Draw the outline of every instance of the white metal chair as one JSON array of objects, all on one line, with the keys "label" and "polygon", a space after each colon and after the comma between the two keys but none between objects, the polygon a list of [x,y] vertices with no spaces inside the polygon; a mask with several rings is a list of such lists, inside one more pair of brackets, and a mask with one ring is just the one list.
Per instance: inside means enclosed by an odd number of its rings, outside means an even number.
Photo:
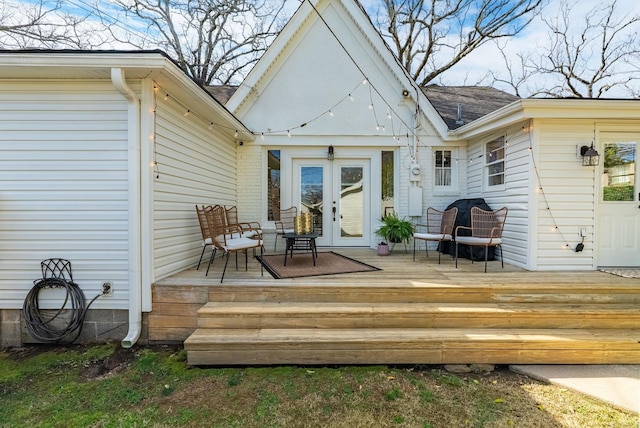
[{"label": "white metal chair", "polygon": [[433,241],[438,242],[438,262],[441,263],[442,242],[452,241],[453,237],[453,230],[458,211],[458,208],[454,207],[444,211],[429,207],[426,212],[426,224],[417,224],[414,226],[413,243],[413,260],[415,261],[417,241],[425,241],[426,255],[428,259],[428,242]]},{"label": "white metal chair", "polygon": [[[504,268],[504,263],[502,255],[502,235],[508,211],[507,206],[493,211],[487,211],[475,206],[470,210],[471,218],[471,227],[465,226],[458,226],[455,230],[455,249],[456,269],[458,261],[458,248],[459,244],[467,245],[471,247],[476,246],[480,246],[485,248],[485,274],[487,271],[488,249],[490,247],[500,248],[500,256],[502,264],[502,268]],[[473,254],[471,258],[473,263]]]}]

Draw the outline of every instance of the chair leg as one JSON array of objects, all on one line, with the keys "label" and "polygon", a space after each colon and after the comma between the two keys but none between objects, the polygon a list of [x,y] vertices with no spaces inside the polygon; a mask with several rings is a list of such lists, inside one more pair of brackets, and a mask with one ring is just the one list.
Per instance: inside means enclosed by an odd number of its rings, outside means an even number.
[{"label": "chair leg", "polygon": [[438,263],[441,264],[441,245],[442,241],[439,241],[438,244],[437,248],[438,256]]},{"label": "chair leg", "polygon": [[[222,283],[224,278],[227,266],[229,259],[229,252],[227,252],[226,255],[226,259],[225,264],[222,275],[220,283]],[[237,258],[237,251],[236,253],[236,260]]]},{"label": "chair leg", "polygon": [[499,246],[495,246],[497,247],[495,248],[500,247],[500,256],[501,260],[502,268],[504,268],[504,266],[503,251],[501,245],[497,245]]},{"label": "chair leg", "polygon": [[485,246],[485,273],[487,272],[487,268],[488,254],[488,246]]},{"label": "chair leg", "polygon": [[215,257],[215,256],[217,249],[216,247],[213,247],[212,252],[210,257],[209,262],[205,276],[208,276],[208,273],[211,265]]},{"label": "chair leg", "polygon": [[199,270],[200,265],[206,249],[207,245],[206,244],[203,246],[203,250],[202,250],[200,258],[197,266],[197,270]]},{"label": "chair leg", "polygon": [[277,242],[279,234],[277,233],[276,233],[274,241],[274,253],[276,252],[277,244]]},{"label": "chair leg", "polygon": [[418,240],[414,239],[413,242],[413,261],[415,261],[416,245],[416,241]]},{"label": "chair leg", "polygon": [[245,256],[245,271],[248,271],[248,250],[244,250]]},{"label": "chair leg", "polygon": [[456,240],[455,247],[455,266],[457,269],[458,265],[458,243]]},{"label": "chair leg", "polygon": [[[260,254],[261,260],[262,260],[264,253],[264,246],[261,246],[260,249]],[[264,267],[262,263],[260,263],[261,269],[261,276],[264,276]]]}]

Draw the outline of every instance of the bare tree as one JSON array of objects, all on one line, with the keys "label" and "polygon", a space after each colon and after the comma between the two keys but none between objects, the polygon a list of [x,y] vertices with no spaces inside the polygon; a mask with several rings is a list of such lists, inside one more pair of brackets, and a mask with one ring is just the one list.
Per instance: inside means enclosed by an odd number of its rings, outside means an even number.
[{"label": "bare tree", "polygon": [[548,30],[548,40],[538,47],[538,52],[523,52],[510,57],[503,53],[504,46],[500,46],[507,72],[493,72],[493,84],[506,85],[522,97],[524,92],[528,92],[528,96],[592,98],[599,98],[609,95],[614,89],[617,94],[626,94],[636,98],[640,96],[640,68],[637,64],[640,60],[640,40],[637,36],[640,26],[640,14],[618,13],[616,0],[612,3],[591,9],[581,14],[575,12],[581,8],[578,4],[565,2],[560,5],[559,12],[552,17],[541,18]]},{"label": "bare tree", "polygon": [[640,14],[625,13],[621,18],[617,18],[617,5],[615,0],[610,4],[589,10],[585,15],[582,22],[576,22],[572,10],[577,4],[564,3],[558,16],[543,20],[549,29],[550,43],[544,50],[538,63],[530,63],[529,67],[538,75],[546,75],[554,77],[557,81],[555,85],[545,89],[540,89],[533,94],[557,97],[599,98],[605,96],[607,92],[616,87],[624,87],[640,80],[637,71],[633,69],[632,61],[640,56],[640,40],[637,36],[640,25]]},{"label": "bare tree", "polygon": [[81,15],[65,12],[62,0],[51,1],[47,0],[42,0],[38,3],[30,4],[23,2],[18,5],[7,2],[0,3],[0,48],[7,49],[42,48],[57,49],[68,48],[77,49],[89,49],[99,46],[105,41],[93,27],[86,24],[88,14]]},{"label": "bare tree", "polygon": [[123,34],[115,29],[112,33],[117,40],[143,48],[153,47],[162,49],[175,59],[180,67],[202,85],[237,83],[261,56],[284,23],[282,15],[285,0],[135,0],[131,1],[117,0],[116,3],[128,14],[133,14],[135,20],[143,24],[148,38],[134,41],[130,33]]},{"label": "bare tree", "polygon": [[469,54],[490,40],[511,37],[519,33],[539,11],[542,0],[387,0],[383,0],[383,5],[378,12],[377,26],[383,37],[389,41],[403,65],[420,85],[425,85],[454,66]]}]

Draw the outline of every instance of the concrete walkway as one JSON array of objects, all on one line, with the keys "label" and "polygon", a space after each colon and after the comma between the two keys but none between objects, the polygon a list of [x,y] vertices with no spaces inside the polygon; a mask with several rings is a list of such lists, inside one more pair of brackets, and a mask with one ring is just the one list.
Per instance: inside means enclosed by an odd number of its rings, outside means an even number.
[{"label": "concrete walkway", "polygon": [[535,379],[564,387],[584,394],[612,405],[623,410],[640,414],[640,365],[511,365],[510,369],[517,373],[523,374]]}]

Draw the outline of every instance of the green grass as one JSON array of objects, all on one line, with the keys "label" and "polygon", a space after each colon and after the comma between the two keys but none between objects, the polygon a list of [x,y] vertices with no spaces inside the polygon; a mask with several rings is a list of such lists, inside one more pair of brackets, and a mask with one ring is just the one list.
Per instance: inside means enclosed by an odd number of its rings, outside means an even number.
[{"label": "green grass", "polygon": [[312,367],[285,366],[281,367],[201,368],[187,366],[184,350],[168,347],[141,348],[126,350],[110,344],[98,346],[58,348],[46,347],[0,353],[0,427],[203,427],[390,427],[615,427],[637,427],[637,417],[561,388],[540,383],[501,368],[488,374],[453,375],[436,366],[411,367],[363,366]]}]

